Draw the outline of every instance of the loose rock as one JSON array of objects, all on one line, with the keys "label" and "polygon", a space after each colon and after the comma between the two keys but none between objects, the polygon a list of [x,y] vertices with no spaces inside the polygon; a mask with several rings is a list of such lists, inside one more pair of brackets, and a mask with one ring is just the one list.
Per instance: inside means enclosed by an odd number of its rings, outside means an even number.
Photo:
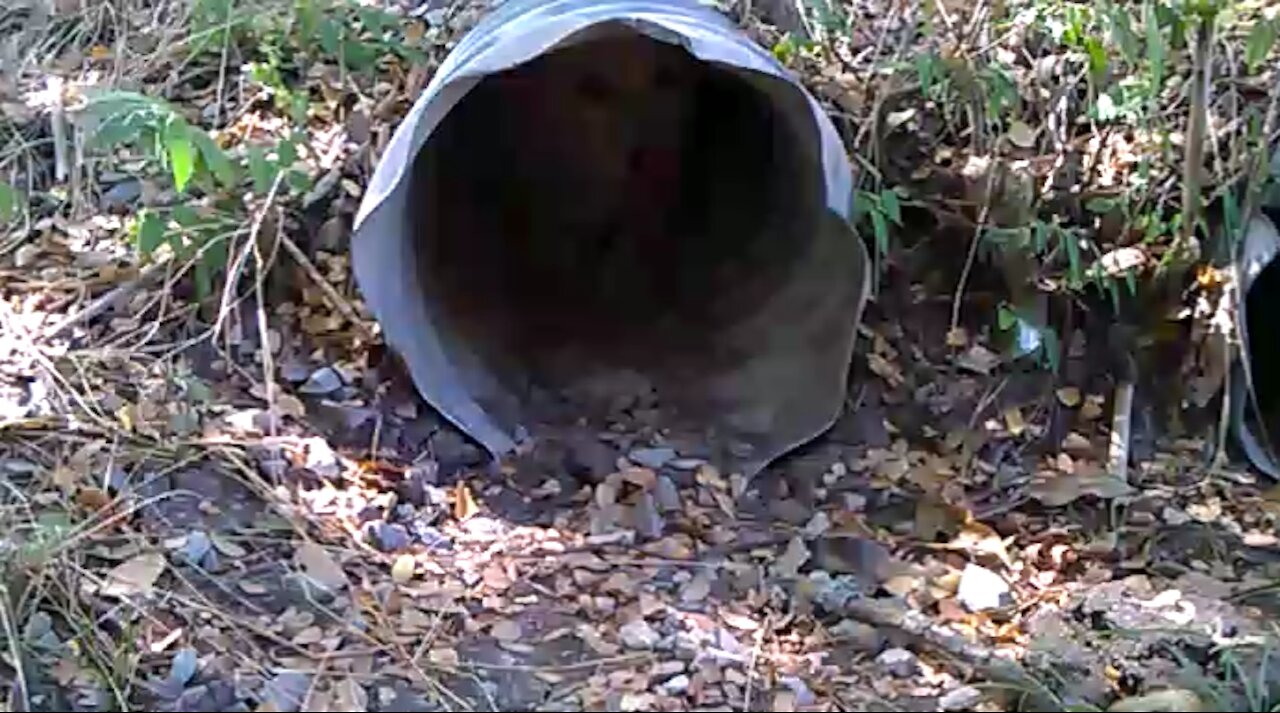
[{"label": "loose rock", "polygon": [[651,649],[657,644],[661,637],[643,618],[637,618],[622,626],[619,631],[622,642],[627,648],[636,649]]},{"label": "loose rock", "polygon": [[976,612],[1002,608],[1013,602],[1009,584],[999,575],[984,567],[971,563],[965,567],[962,573],[956,597],[969,611]]},{"label": "loose rock", "polygon": [[951,690],[939,698],[938,703],[940,708],[944,711],[961,711],[973,709],[982,699],[982,693],[976,688],[972,686],[962,686]]},{"label": "loose rock", "polygon": [[312,372],[307,379],[299,388],[299,392],[310,395],[324,395],[336,391],[344,385],[341,375],[334,368],[326,366]]},{"label": "loose rock", "polygon": [[666,447],[658,448],[641,448],[632,450],[628,455],[628,459],[639,465],[657,470],[676,458],[677,454],[674,449]]},{"label": "loose rock", "polygon": [[672,479],[663,475],[658,477],[655,484],[654,495],[658,509],[663,513],[678,512],[682,507],[681,498],[677,487]]},{"label": "loose rock", "polygon": [[899,678],[905,678],[915,675],[919,670],[919,661],[915,654],[908,650],[900,648],[892,648],[884,651],[876,657],[876,663],[892,676]]},{"label": "loose rock", "polygon": [[692,681],[689,676],[685,674],[679,674],[669,679],[661,684],[660,689],[665,695],[672,696],[680,696],[685,694],[688,690]]},{"label": "loose rock", "polygon": [[878,654],[884,646],[886,641],[885,636],[875,627],[865,623],[851,619],[843,619],[830,629],[830,634],[848,640],[852,647],[856,650],[870,654]]}]

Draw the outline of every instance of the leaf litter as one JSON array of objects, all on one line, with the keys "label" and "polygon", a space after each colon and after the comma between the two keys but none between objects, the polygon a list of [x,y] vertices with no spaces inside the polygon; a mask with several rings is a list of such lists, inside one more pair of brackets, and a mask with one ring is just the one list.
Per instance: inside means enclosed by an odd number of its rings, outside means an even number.
[{"label": "leaf litter", "polygon": [[[478,451],[391,377],[351,285],[341,239],[375,159],[430,71],[386,57],[372,76],[320,57],[299,79],[313,106],[299,142],[288,135],[286,87],[265,87],[252,99],[183,78],[152,87],[183,109],[185,130],[166,135],[168,175],[146,175],[146,161],[125,150],[75,169],[104,191],[99,205],[89,185],[61,182],[44,166],[25,182],[52,187],[68,209],[41,213],[3,249],[4,293],[0,347],[0,469],[24,496],[5,505],[24,519],[13,538],[23,619],[21,654],[41,676],[20,693],[38,707],[121,708],[139,703],[140,680],[162,689],[157,708],[234,710],[525,709],[550,701],[569,709],[803,708],[882,709],[888,700],[928,698],[944,710],[1016,704],[970,681],[1023,685],[991,661],[1016,660],[1029,671],[1053,670],[1087,704],[1119,710],[1197,701],[1150,652],[1260,635],[1257,619],[1225,600],[1264,586],[1275,551],[1276,500],[1248,474],[1211,474],[1193,456],[1195,444],[1165,444],[1122,480],[1104,470],[1108,401],[1097,384],[1030,378],[988,328],[940,322],[925,301],[884,296],[869,316],[856,360],[873,376],[855,387],[859,407],[880,409],[881,445],[831,435],[748,483],[654,428],[622,417],[587,434],[605,448],[599,482],[581,482],[538,463],[536,491],[516,480],[522,464],[485,474]],[[278,160],[300,190],[271,200],[260,189],[248,201],[295,260],[266,267],[283,287],[265,326],[229,292],[209,331],[192,335],[187,307],[115,239],[135,220],[140,240],[165,227],[142,211],[175,206],[209,157],[196,129],[248,163],[270,187]],[[857,115],[883,110],[887,132],[929,132],[938,102],[895,108],[859,64],[896,49],[903,18],[857,5],[867,20],[790,58],[819,96]],[[158,81],[150,69],[187,60],[133,45],[59,49],[35,31],[31,61],[83,73],[48,104],[89,93],[104,63],[117,62],[143,83]],[[437,61],[480,8],[389,21]],[[1232,635],[1192,628],[1183,639],[1156,633],[1170,624],[1189,627],[1180,599],[1161,595],[1176,582],[1199,607],[1233,623]],[[1089,146],[1104,181],[1120,181],[1139,149],[1118,134]],[[0,99],[19,136],[44,136],[49,117],[17,101],[0,70]],[[910,170],[934,173],[934,163],[991,167],[948,136],[924,136],[936,152]],[[1031,157],[1053,129],[1027,114],[1002,129],[1011,148]],[[1100,616],[1110,629],[1141,628],[1145,643],[1102,646],[1092,628]],[[194,216],[172,211],[192,231],[223,220],[212,200],[191,199]],[[1133,249],[1118,248],[1097,261],[1109,271],[1144,269]],[[747,17],[749,30],[784,55],[778,28]],[[218,76],[222,52],[188,60]],[[120,22],[149,24],[153,15],[128,7]],[[1018,339],[1041,333],[1015,314]],[[164,267],[176,244],[152,247]],[[242,226],[230,243],[251,255]],[[128,666],[103,668],[128,646]],[[23,144],[15,154],[45,160]],[[275,154],[251,150],[269,140]]]}]

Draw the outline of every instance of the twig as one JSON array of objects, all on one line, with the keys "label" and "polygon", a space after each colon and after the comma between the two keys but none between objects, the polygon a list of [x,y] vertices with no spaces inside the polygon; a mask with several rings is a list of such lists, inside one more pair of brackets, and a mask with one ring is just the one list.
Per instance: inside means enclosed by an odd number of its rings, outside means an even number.
[{"label": "twig", "polygon": [[1207,109],[1211,72],[1209,58],[1212,47],[1212,22],[1206,18],[1199,24],[1193,55],[1192,91],[1190,96],[1188,124],[1184,154],[1182,204],[1182,226],[1170,250],[1174,257],[1181,263],[1185,252],[1194,243],[1196,227],[1199,218],[1205,137],[1207,124]]},{"label": "twig", "polygon": [[282,233],[281,240],[286,250],[303,269],[327,298],[352,324],[355,328],[363,332],[364,328],[363,323],[356,311],[346,299],[342,297],[332,285],[324,277],[306,255],[288,235]]},{"label": "twig", "polygon": [[978,246],[982,238],[991,210],[997,174],[1000,167],[999,162],[993,158],[989,170],[983,205],[980,211],[979,217],[964,265],[952,300],[951,317],[949,332],[953,332],[958,328],[962,298],[975,260]]},{"label": "twig", "polygon": [[50,125],[55,157],[55,177],[58,184],[66,181],[70,171],[66,130],[66,121],[64,101],[64,82],[61,77],[53,76],[47,80],[47,89],[51,97]]},{"label": "twig", "polygon": [[1108,470],[1111,475],[1120,480],[1127,480],[1127,474],[1130,446],[1132,409],[1134,394],[1134,382],[1130,379],[1124,379],[1115,387],[1114,408],[1108,452]]},{"label": "twig", "polygon": [[91,320],[126,299],[147,283],[168,264],[168,259],[158,259],[141,269],[137,277],[112,289],[95,299],[84,309],[67,317],[50,330],[46,335],[47,338],[57,338],[77,324]]},{"label": "twig", "polygon": [[[277,436],[279,415],[277,411],[275,394],[276,390],[274,358],[265,307],[265,297],[264,282],[267,268],[261,248],[261,243],[254,234],[250,239],[255,262],[255,276],[254,289],[256,301],[256,314],[262,358],[264,395],[270,416],[268,420],[268,436]],[[283,234],[281,224],[277,221],[277,238]]]}]

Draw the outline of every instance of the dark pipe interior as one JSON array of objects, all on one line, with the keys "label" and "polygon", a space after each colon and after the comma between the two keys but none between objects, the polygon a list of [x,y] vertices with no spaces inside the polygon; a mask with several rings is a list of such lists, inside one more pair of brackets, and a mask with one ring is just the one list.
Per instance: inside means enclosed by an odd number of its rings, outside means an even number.
[{"label": "dark pipe interior", "polygon": [[423,281],[442,327],[459,336],[481,359],[536,373],[546,358],[573,347],[597,360],[644,370],[671,358],[713,358],[712,334],[750,313],[776,290],[811,236],[813,218],[822,212],[821,172],[812,151],[798,148],[801,138],[760,88],[737,73],[696,60],[682,48],[621,29],[553,51],[519,68],[481,80],[446,116],[414,164],[414,211]]},{"label": "dark pipe interior", "polygon": [[[1280,306],[1280,259],[1275,259],[1265,266],[1250,287],[1245,297],[1245,309],[1246,325],[1249,341],[1249,359],[1259,412],[1261,426],[1265,428],[1272,447],[1280,449],[1280,370],[1275,367],[1280,364]],[[1269,216],[1274,220],[1280,216]]]}]

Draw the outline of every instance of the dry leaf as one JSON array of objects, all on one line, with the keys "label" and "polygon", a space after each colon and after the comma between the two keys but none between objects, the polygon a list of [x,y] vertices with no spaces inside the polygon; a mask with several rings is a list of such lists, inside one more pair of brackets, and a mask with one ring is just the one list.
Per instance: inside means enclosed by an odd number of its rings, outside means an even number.
[{"label": "dry leaf", "polygon": [[809,559],[811,553],[801,537],[797,536],[792,539],[783,553],[774,564],[774,570],[779,577],[792,578],[798,576],[800,567]]},{"label": "dry leaf", "polygon": [[152,593],[155,583],[166,567],[165,557],[159,553],[147,553],[135,557],[115,567],[107,574],[105,583],[101,587],[100,593],[105,596],[124,597],[134,595],[148,596]]},{"label": "dry leaf", "polygon": [[1026,424],[1020,410],[1016,407],[1010,407],[1004,410],[1004,417],[1007,429],[1012,435],[1017,436],[1021,435],[1026,429]]},{"label": "dry leaf", "polygon": [[721,619],[729,626],[736,629],[747,631],[752,631],[760,627],[759,622],[748,616],[725,610],[720,611]]},{"label": "dry leaf", "polygon": [[356,680],[349,678],[341,678],[332,684],[331,694],[332,698],[330,710],[334,713],[364,713],[368,708],[368,695],[365,690]]},{"label": "dry leaf", "polygon": [[215,533],[210,533],[210,539],[212,544],[217,551],[225,556],[238,559],[247,556],[247,551],[239,545],[226,539]]},{"label": "dry leaf", "polygon": [[1026,123],[1019,121],[1014,121],[1010,125],[1007,136],[1012,143],[1021,148],[1032,148],[1036,140],[1036,132]]},{"label": "dry leaf", "polygon": [[1011,567],[1012,563],[1003,540],[997,532],[986,524],[975,520],[966,523],[949,545],[976,554],[987,554],[997,557],[1006,567]]},{"label": "dry leaf", "polygon": [[955,327],[948,331],[946,337],[946,343],[949,347],[958,348],[964,347],[968,342],[968,338],[967,331],[962,327]]},{"label": "dry leaf", "polygon": [[1086,397],[1080,411],[1080,415],[1082,419],[1092,421],[1102,417],[1103,413],[1103,405],[1105,397],[1101,395],[1093,394]]},{"label": "dry leaf", "polygon": [[1073,408],[1080,404],[1082,399],[1081,394],[1078,388],[1069,386],[1057,389],[1055,393],[1060,403],[1069,408]]},{"label": "dry leaf", "polygon": [[1091,495],[1103,499],[1111,499],[1129,496],[1135,492],[1128,483],[1100,470],[1091,473],[1070,475],[1066,474],[1045,474],[1033,480],[1028,487],[1028,494],[1048,507],[1058,507],[1068,504],[1085,495]]},{"label": "dry leaf", "polygon": [[470,489],[464,481],[458,481],[454,489],[454,517],[459,521],[466,521],[478,513],[480,509]]},{"label": "dry leaf", "polygon": [[460,660],[457,650],[450,648],[437,648],[429,650],[428,655],[429,661],[435,665],[445,667],[458,667]]},{"label": "dry leaf", "polygon": [[415,572],[416,564],[412,555],[408,554],[401,554],[396,558],[391,569],[392,580],[398,584],[405,584],[413,578]]},{"label": "dry leaf", "polygon": [[1198,694],[1190,690],[1184,689],[1164,689],[1149,693],[1145,695],[1126,698],[1115,702],[1107,710],[1113,712],[1193,711],[1192,712],[1205,710],[1204,704]]},{"label": "dry leaf", "polygon": [[956,365],[963,369],[967,369],[977,374],[988,375],[1000,364],[1000,355],[979,344],[975,344],[956,357]]},{"label": "dry leaf", "polygon": [[348,586],[349,580],[341,567],[324,548],[313,542],[304,542],[297,548],[296,561],[306,575],[326,588],[336,591],[340,590]]},{"label": "dry leaf", "polygon": [[682,603],[695,603],[703,601],[710,594],[711,584],[710,577],[704,572],[699,572],[695,577],[682,588],[680,595]]},{"label": "dry leaf", "polygon": [[496,639],[503,642],[514,642],[521,638],[522,634],[522,628],[519,623],[513,620],[505,619],[494,623],[490,630],[491,635]]},{"label": "dry leaf", "polygon": [[895,387],[899,386],[905,382],[905,378],[900,370],[897,366],[881,355],[875,353],[867,355],[868,365],[872,372],[884,379],[890,386]]},{"label": "dry leaf", "polygon": [[295,645],[304,646],[319,642],[324,636],[322,629],[317,626],[311,626],[301,630],[294,636],[292,641]]}]

